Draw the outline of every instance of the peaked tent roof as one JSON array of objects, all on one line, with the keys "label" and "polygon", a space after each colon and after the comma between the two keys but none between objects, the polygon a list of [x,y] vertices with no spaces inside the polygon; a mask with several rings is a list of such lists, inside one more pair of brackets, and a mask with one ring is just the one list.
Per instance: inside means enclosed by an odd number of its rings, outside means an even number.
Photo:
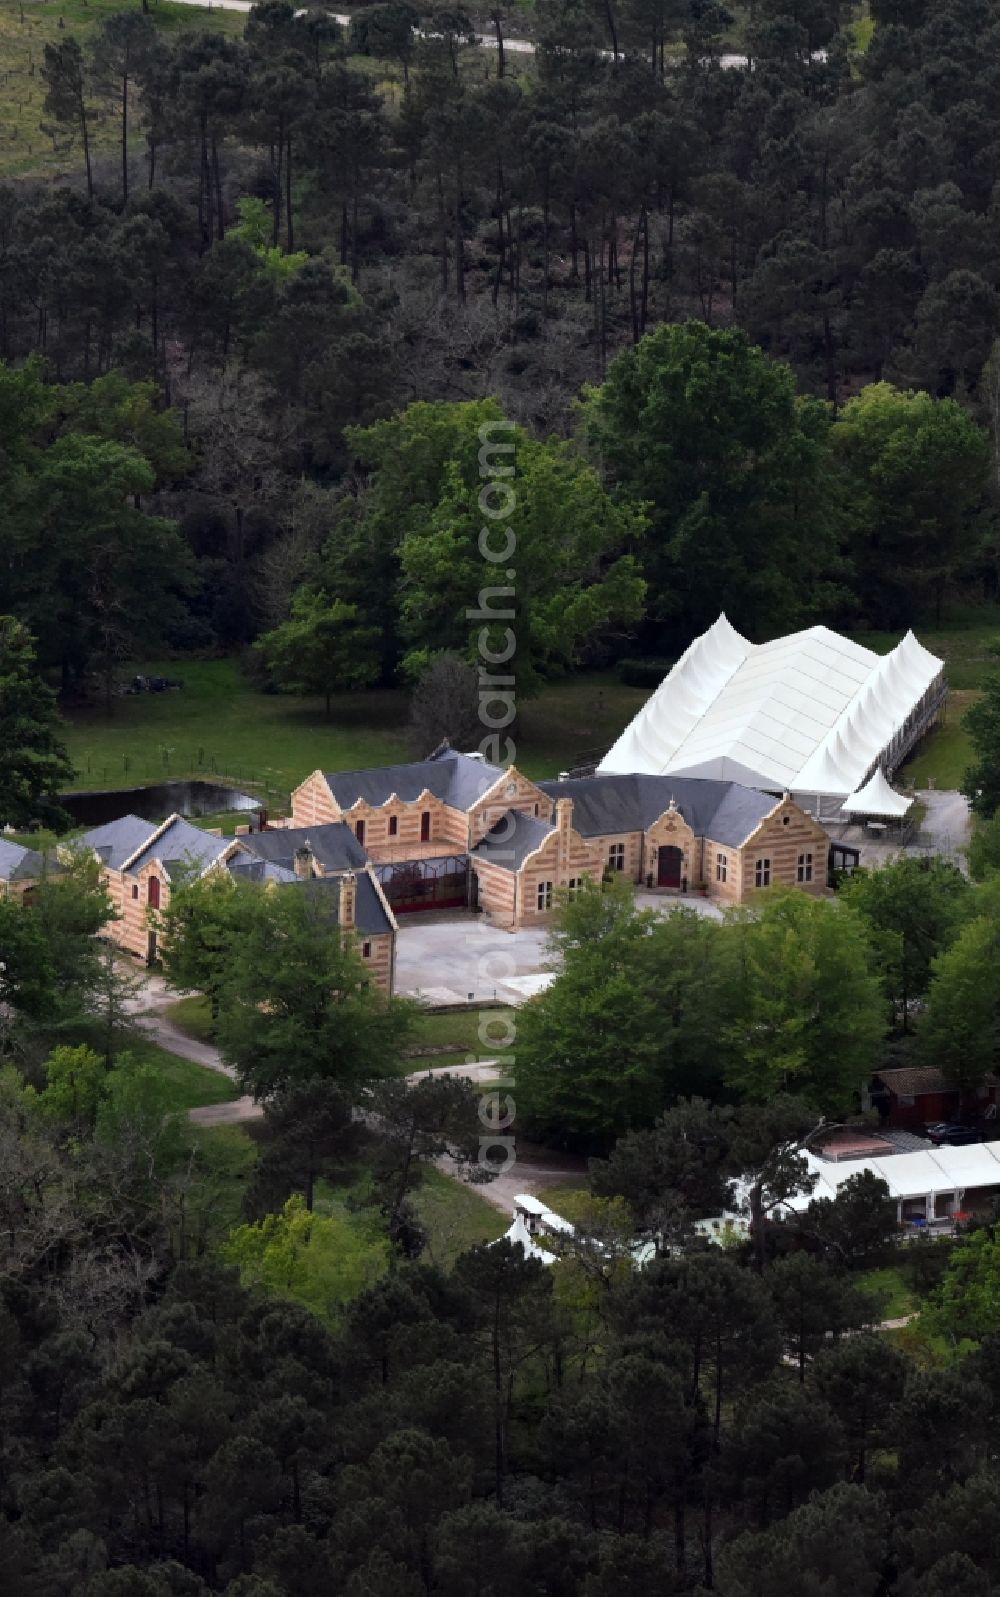
[{"label": "peaked tent roof", "polygon": [[868,815],[879,817],[900,818],[911,808],[913,801],[898,793],[890,786],[881,768],[877,767],[873,775],[863,787],[846,799],[841,808],[842,813]]},{"label": "peaked tent roof", "polygon": [[668,773],[732,781],[769,790],[844,795],[857,788],[912,709],[942,671],[942,662],[925,650],[910,633],[885,657],[818,625],[759,646],[743,638],[722,614],[710,629],[694,641],[598,767],[599,773]]}]

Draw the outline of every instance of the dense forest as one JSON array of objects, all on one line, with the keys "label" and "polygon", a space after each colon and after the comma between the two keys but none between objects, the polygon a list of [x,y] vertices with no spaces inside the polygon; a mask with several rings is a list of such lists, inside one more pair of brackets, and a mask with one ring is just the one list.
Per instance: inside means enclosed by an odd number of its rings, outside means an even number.
[{"label": "dense forest", "polygon": [[[5,605],[37,634],[42,662],[74,693],[138,653],[231,650],[290,627],[254,658],[257,671],[291,688],[414,678],[437,650],[469,651],[463,611],[480,580],[476,519],[460,490],[476,481],[476,434],[491,417],[513,420],[521,474],[519,570],[523,689],[567,666],[633,652],[670,656],[721,609],[756,638],[808,621],[901,628],[953,591],[993,598],[999,569],[994,494],[1000,415],[994,192],[1000,12],[987,0],[873,0],[870,20],[838,0],[757,0],[734,45],[734,19],[709,0],[540,1],[526,14],[499,6],[480,22],[495,38],[528,31],[534,54],[474,45],[469,15],[394,1],[361,9],[346,30],[323,11],[264,0],[238,36],[159,30],[154,9],[124,12],[44,50],[45,126],[70,177],[7,182],[0,191],[0,349],[4,428]],[[553,606],[553,572],[578,602]]]},{"label": "dense forest", "polygon": [[[811,1189],[802,1151],[817,1128],[817,1086],[834,1112],[899,993],[931,993],[932,1023],[954,1043],[950,1071],[975,1079],[971,985],[987,997],[997,921],[996,877],[972,888],[951,866],[910,861],[858,880],[851,908],[779,896],[747,944],[753,984],[746,1029],[784,1037],[780,1081],[752,1045],[725,1092],[706,1074],[703,1097],[677,1097],[703,991],[695,980],[670,1060],[663,1060],[662,1019],[647,1003],[641,980],[692,938],[683,978],[702,954],[718,976],[718,951],[695,939],[684,919],[646,936],[622,897],[593,891],[560,914],[570,998],[585,963],[622,963],[636,1014],[628,1039],[645,1071],[631,1087],[630,1129],[591,1170],[593,1191],[572,1235],[545,1239],[561,1257],[547,1265],[506,1240],[436,1258],[412,1208],[424,1168],[448,1149],[470,1174],[481,1135],[476,1090],[465,1080],[390,1075],[411,1021],[362,987],[360,961],[306,896],[192,881],[172,901],[167,972],[212,994],[224,1054],[266,1102],[242,1180],[185,1112],[128,1008],[135,981],[90,935],[109,910],[94,857],[80,856],[40,882],[32,904],[0,899],[2,1062],[0,1066],[0,1585],[5,1597],[525,1597],[990,1597],[1000,1579],[996,1537],[1000,1236],[988,1221],[963,1224],[964,1236],[901,1247],[887,1185],[866,1171],[782,1220],[781,1202]],[[861,978],[860,1011],[841,1048],[833,1020],[797,1073],[792,1055],[815,991],[789,979],[769,1003],[764,970],[780,939],[797,974],[822,922],[830,957],[817,982]],[[712,1247],[694,1224],[730,1204],[739,1177],[756,1220],[752,1238]],[[879,1275],[894,1277],[923,1306],[918,1322],[886,1328]],[[610,1095],[622,1069],[610,1026],[588,1016]],[[350,1210],[330,1198],[359,1152],[369,1173]],[[263,945],[280,1005],[259,1003]],[[590,1055],[580,1087],[593,1103],[598,1061]],[[211,896],[215,934],[188,911]],[[652,1257],[633,1268],[637,1226]]]}]

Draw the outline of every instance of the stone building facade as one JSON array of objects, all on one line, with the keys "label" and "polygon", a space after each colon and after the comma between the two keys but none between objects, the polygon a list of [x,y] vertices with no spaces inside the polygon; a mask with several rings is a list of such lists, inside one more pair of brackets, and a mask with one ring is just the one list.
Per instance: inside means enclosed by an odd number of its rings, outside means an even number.
[{"label": "stone building facade", "polygon": [[85,833],[80,842],[93,849],[101,861],[103,880],[117,917],[107,923],[106,934],[127,951],[151,964],[159,955],[160,920],[176,883],[213,871],[225,871],[235,879],[256,882],[265,890],[309,890],[315,892],[329,918],[339,924],[365,964],[372,985],[389,994],[394,990],[397,923],[363,849],[359,848],[353,834],[341,825],[319,826],[307,833],[289,828],[251,832],[230,839],[194,826],[176,814],[160,825],[129,815]]},{"label": "stone building facade", "polygon": [[339,822],[350,828],[384,884],[389,901],[399,913],[463,905],[483,911],[499,926],[513,928],[545,922],[561,889],[572,891],[585,877],[598,882],[606,872],[619,872],[648,889],[682,894],[698,890],[724,904],[742,903],[757,890],[782,883],[813,893],[826,892],[829,842],[825,830],[792,800],[730,782],[645,775],[599,775],[569,780],[533,782],[513,766],[504,770],[444,745],[425,761],[354,772],[312,773],[292,795],[292,824],[300,829]]}]

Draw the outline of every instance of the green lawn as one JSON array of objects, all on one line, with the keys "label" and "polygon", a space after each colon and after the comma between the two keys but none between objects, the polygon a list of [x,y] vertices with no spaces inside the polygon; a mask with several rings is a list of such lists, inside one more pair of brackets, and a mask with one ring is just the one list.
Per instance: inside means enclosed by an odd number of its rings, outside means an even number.
[{"label": "green lawn", "polygon": [[284,797],[314,769],[348,769],[390,762],[408,757],[405,738],[406,706],[402,692],[377,690],[335,697],[330,721],[325,718],[322,701],[256,692],[232,659],[194,662],[156,661],[137,667],[145,674],[166,674],[184,681],[183,689],[160,694],[145,694],[115,699],[111,718],[96,706],[71,713],[68,744],[76,769],[76,785],[85,788],[119,787],[203,772],[228,776],[241,786],[270,789]]},{"label": "green lawn", "polygon": [[[229,776],[237,785],[282,799],[313,770],[355,769],[413,758],[407,735],[407,699],[403,691],[378,689],[335,696],[329,721],[320,700],[260,693],[246,680],[233,659],[203,662],[148,662],[136,667],[144,673],[180,677],[184,688],[159,695],[144,694],[116,699],[110,719],[96,706],[70,712],[68,744],[76,769],[75,784],[82,788],[115,788],[203,773]],[[646,690],[623,687],[611,673],[571,677],[550,687],[523,707],[521,735],[515,761],[532,777],[555,775],[582,750],[610,745],[648,696]],[[241,817],[231,815],[226,824],[235,827]],[[219,816],[205,819],[219,825]]]},{"label": "green lawn", "polygon": [[[475,1007],[468,1010],[441,1014],[423,1013],[417,1017],[412,1047],[416,1049],[434,1047],[448,1048],[448,1053],[410,1057],[411,1070],[439,1068],[466,1063],[471,1055],[475,1059],[502,1056],[509,1046],[506,1042],[508,1021],[513,1013],[509,1010],[485,1011]],[[480,1022],[487,1014],[490,1018],[490,1036],[480,1040]]]},{"label": "green lawn", "polygon": [[[83,174],[82,158],[78,149],[57,149],[50,136],[42,132],[44,88],[40,73],[45,43],[61,42],[71,35],[83,40],[105,17],[125,9],[121,0],[0,0],[0,177],[39,175],[78,178]],[[246,21],[245,14],[170,3],[166,0],[153,0],[150,13],[158,28],[167,33],[211,30],[242,37]],[[118,147],[113,121],[94,122],[93,151],[96,164]],[[135,148],[138,154],[144,146],[137,118]]]},{"label": "green lawn", "polygon": [[167,1013],[173,1024],[195,1040],[207,1042],[213,1040],[214,1033],[209,1002],[205,996],[194,995],[176,1001],[169,1005]]},{"label": "green lawn", "polygon": [[[508,1216],[482,1196],[476,1188],[430,1167],[424,1170],[424,1179],[414,1195],[417,1213],[428,1234],[426,1257],[447,1269],[462,1252],[480,1243],[495,1240],[507,1230],[510,1222]],[[369,1193],[370,1175],[365,1163],[360,1163],[335,1184],[323,1182],[317,1187],[316,1207],[319,1212],[336,1213],[351,1220],[365,1236],[374,1238],[382,1234],[380,1217],[374,1208],[361,1206]]]},{"label": "green lawn", "polygon": [[[98,706],[71,712],[68,742],[76,768],[76,784],[83,788],[121,787],[201,773],[229,776],[236,785],[258,792],[276,807],[286,804],[289,791],[314,769],[343,770],[395,762],[414,757],[407,735],[407,699],[402,690],[382,689],[335,696],[329,721],[320,700],[260,693],[243,676],[234,659],[180,663],[153,660],[136,667],[144,673],[180,676],[185,685],[180,691],[116,699],[110,720]],[[607,749],[645,702],[649,690],[624,686],[612,672],[578,674],[548,685],[537,698],[520,704],[514,761],[532,778],[552,777],[573,764],[582,752]],[[944,723],[928,740],[905,775],[923,786],[931,776],[940,787],[956,787],[967,764],[970,750],[959,720],[996,661],[989,651],[1000,639],[1000,607],[955,612],[944,624],[916,627],[921,642],[945,659],[953,695]],[[900,640],[896,633],[856,633],[857,641],[885,653]],[[235,829],[240,815],[204,817],[204,823]]]},{"label": "green lawn", "polygon": [[[231,1101],[239,1096],[239,1090],[231,1079],[167,1050],[140,1032],[122,1037],[115,1046],[115,1054],[127,1053],[142,1062],[151,1065],[168,1087],[168,1107],[171,1112],[182,1112],[207,1105]],[[75,1027],[72,1039],[52,1037],[52,1045],[69,1040],[73,1045],[84,1043],[103,1055],[104,1039],[99,1025],[95,1022]]]},{"label": "green lawn", "polygon": [[243,1194],[258,1157],[256,1142],[243,1126],[192,1127],[192,1141],[199,1160],[197,1201],[205,1221],[209,1244],[221,1242],[232,1227],[243,1222]]},{"label": "green lawn", "polygon": [[170,1052],[154,1043],[143,1040],[128,1045],[129,1052],[155,1067],[157,1073],[169,1088],[171,1109],[178,1112],[208,1105],[231,1101],[239,1096],[239,1089],[230,1078]]},{"label": "green lawn", "polygon": [[971,743],[962,723],[965,712],[980,695],[973,692],[962,691],[953,693],[936,728],[924,739],[915,754],[902,769],[901,781],[919,788],[931,785],[939,789],[957,789],[973,759]]},{"label": "green lawn", "polygon": [[881,1319],[899,1319],[918,1311],[922,1304],[900,1263],[887,1266],[868,1270],[856,1278],[856,1285],[875,1302]]}]

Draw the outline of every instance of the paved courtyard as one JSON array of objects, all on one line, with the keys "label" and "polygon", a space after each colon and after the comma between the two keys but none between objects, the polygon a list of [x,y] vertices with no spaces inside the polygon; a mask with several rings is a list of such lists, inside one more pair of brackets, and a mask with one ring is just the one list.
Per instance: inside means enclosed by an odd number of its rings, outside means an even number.
[{"label": "paved courtyard", "polygon": [[416,917],[401,917],[397,949],[396,991],[436,1004],[497,1000],[519,1003],[539,984],[524,980],[544,972],[548,963],[546,931],[537,928],[510,933],[490,925],[482,917],[458,915],[429,921]]},{"label": "paved courtyard", "polygon": [[[536,927],[509,932],[488,923],[483,917],[458,914],[429,921],[420,917],[401,917],[397,949],[396,991],[435,1004],[479,1002],[495,999],[516,1004],[544,989],[552,965],[546,930]],[[679,898],[641,891],[636,894],[638,904],[666,913],[682,904],[709,918],[720,918],[721,913],[715,904],[697,897]]]},{"label": "paved courtyard", "polygon": [[925,807],[926,812],[917,835],[902,851],[899,841],[888,834],[885,841],[874,839],[863,825],[831,827],[831,835],[844,842],[860,848],[862,865],[875,868],[902,852],[921,855],[938,854],[964,867],[964,857],[971,831],[970,805],[967,799],[957,791],[926,789],[917,792],[917,798]]}]

